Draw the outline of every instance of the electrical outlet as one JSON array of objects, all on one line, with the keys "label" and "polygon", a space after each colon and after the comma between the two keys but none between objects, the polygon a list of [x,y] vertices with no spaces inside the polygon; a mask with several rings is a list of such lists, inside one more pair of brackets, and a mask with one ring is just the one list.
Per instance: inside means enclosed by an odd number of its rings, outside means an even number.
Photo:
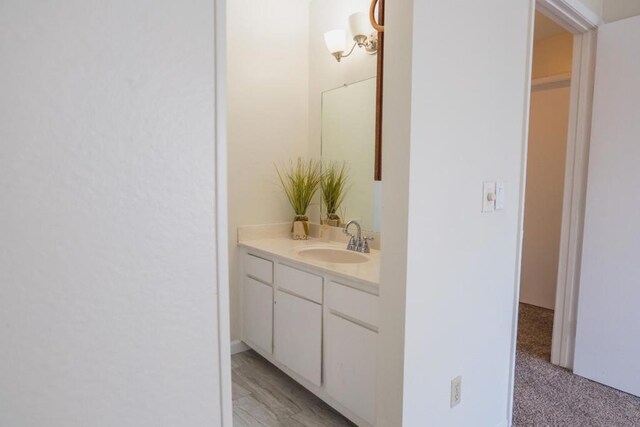
[{"label": "electrical outlet", "polygon": [[462,376],[458,376],[451,381],[451,396],[450,405],[452,408],[457,405],[461,402],[461,394],[462,380]]}]

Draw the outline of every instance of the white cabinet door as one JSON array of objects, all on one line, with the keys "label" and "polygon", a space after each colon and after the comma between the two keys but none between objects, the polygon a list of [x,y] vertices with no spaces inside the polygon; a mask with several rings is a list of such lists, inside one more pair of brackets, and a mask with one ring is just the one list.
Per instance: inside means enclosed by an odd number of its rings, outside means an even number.
[{"label": "white cabinet door", "polygon": [[312,302],[280,291],[276,291],[275,302],[275,320],[274,353],[275,359],[317,386],[321,386],[321,346],[322,324],[322,310],[321,305]]},{"label": "white cabinet door", "polygon": [[273,333],[273,288],[249,277],[245,275],[244,279],[243,300],[243,339],[251,345],[257,345],[263,350],[270,354],[272,353]]},{"label": "white cabinet door", "polygon": [[376,347],[377,333],[333,314],[329,314],[327,324],[325,358],[325,386],[328,393],[340,403],[371,424],[375,424],[376,353]]}]

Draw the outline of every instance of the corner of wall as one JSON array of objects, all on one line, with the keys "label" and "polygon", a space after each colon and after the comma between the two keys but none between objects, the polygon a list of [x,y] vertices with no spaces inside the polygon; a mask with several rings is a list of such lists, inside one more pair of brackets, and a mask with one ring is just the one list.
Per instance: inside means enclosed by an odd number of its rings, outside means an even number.
[{"label": "corner of wall", "polygon": [[385,367],[379,370],[377,385],[377,425],[402,425],[403,411],[405,313],[409,191],[409,174],[411,127],[413,11],[413,0],[397,2],[387,2],[385,12],[385,41],[383,125],[382,161],[382,210],[381,231],[384,237],[382,248],[384,255],[381,259],[381,285],[380,298],[381,314],[379,334],[378,364]]}]

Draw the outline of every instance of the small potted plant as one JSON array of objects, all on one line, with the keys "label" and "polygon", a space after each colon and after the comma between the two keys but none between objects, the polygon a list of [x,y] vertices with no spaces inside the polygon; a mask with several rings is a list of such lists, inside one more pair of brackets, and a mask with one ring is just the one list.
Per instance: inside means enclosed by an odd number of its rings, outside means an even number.
[{"label": "small potted plant", "polygon": [[308,208],[319,186],[322,179],[322,167],[320,162],[315,160],[305,160],[298,158],[296,162],[291,161],[286,165],[276,168],[277,173],[286,196],[294,211],[295,215],[292,226],[293,238],[296,240],[307,240],[309,233],[309,229],[307,213]]},{"label": "small potted plant", "polygon": [[326,221],[329,226],[341,226],[341,218],[337,213],[343,202],[347,192],[348,174],[348,170],[346,162],[332,162],[326,166],[321,182],[322,196],[326,209]]}]

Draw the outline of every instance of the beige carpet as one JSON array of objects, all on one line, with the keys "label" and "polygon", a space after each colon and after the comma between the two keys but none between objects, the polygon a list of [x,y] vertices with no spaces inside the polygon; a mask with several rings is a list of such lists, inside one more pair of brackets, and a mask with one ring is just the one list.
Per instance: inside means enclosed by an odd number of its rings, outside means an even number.
[{"label": "beige carpet", "polygon": [[553,311],[525,304],[520,304],[517,351],[515,390],[514,427],[590,427],[613,427],[640,426],[640,398],[628,394],[572,374],[568,370],[549,364],[553,318]]}]

